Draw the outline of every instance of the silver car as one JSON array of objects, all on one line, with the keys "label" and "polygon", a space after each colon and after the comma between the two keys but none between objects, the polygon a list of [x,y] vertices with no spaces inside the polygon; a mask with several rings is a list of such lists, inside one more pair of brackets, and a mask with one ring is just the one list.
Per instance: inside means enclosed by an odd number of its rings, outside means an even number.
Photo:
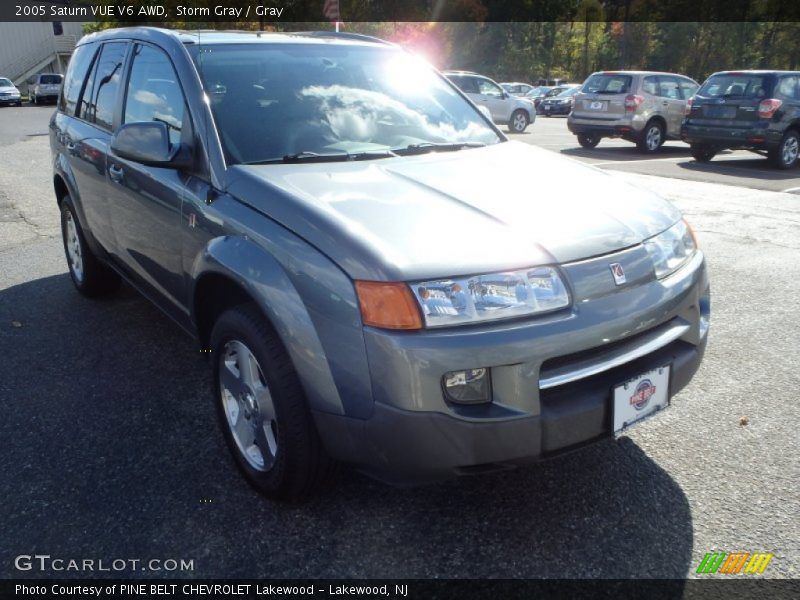
[{"label": "silver car", "polygon": [[523,133],[529,125],[535,121],[536,111],[528,100],[513,95],[505,91],[499,84],[484,76],[466,71],[450,71],[443,74],[453,83],[471,100],[477,105],[486,107],[489,111],[495,124],[506,124],[511,133]]},{"label": "silver car", "polygon": [[667,139],[680,140],[680,132],[687,101],[700,86],[696,81],[683,75],[668,73],[644,71],[604,71],[592,74],[584,83],[579,93],[575,96],[572,111],[568,119],[568,129],[576,135],[580,145],[586,148],[594,148],[603,137],[620,138],[635,143],[642,152],[651,153],[658,151]]},{"label": "silver car", "polygon": [[[66,261],[76,289],[87,297],[108,294],[125,278],[197,340],[214,376],[210,391],[224,436],[239,468],[255,487],[272,497],[298,500],[324,485],[340,461],[392,482],[418,482],[509,468],[613,436],[669,407],[672,397],[690,381],[703,357],[709,324],[710,296],[704,257],[681,213],[664,199],[558,154],[508,139],[437,72],[396,46],[352,34],[192,33],[133,27],[99,32],[82,38],[70,64],[63,98],[49,125],[56,210],[60,211]],[[545,173],[553,187],[529,192],[534,173]],[[121,71],[117,84],[99,96],[91,82],[109,80]],[[195,397],[180,409],[191,416]]]},{"label": "silver car", "polygon": [[21,94],[12,81],[4,77],[0,77],[0,106],[5,104],[9,105],[14,104],[20,107],[21,103]]},{"label": "silver car", "polygon": [[48,73],[44,73],[36,75],[33,82],[29,87],[29,98],[31,103],[36,105],[50,101],[54,102],[58,99],[61,89],[63,78],[62,74]]}]

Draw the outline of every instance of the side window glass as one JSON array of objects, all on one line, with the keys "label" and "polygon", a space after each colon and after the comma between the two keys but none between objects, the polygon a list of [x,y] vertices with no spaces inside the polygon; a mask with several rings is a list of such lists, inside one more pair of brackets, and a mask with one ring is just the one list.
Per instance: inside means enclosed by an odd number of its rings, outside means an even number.
[{"label": "side window glass", "polygon": [[169,129],[170,141],[173,145],[180,143],[185,110],[185,103],[183,94],[173,67],[166,54],[160,50],[146,45],[136,45],[127,89],[123,123],[158,121],[165,123]]},{"label": "side window glass", "polygon": [[485,79],[479,79],[478,82],[479,93],[485,95],[497,97],[502,97],[502,92],[501,88],[493,83]]},{"label": "side window glass", "polygon": [[660,89],[659,96],[671,99],[680,99],[681,97],[678,87],[678,83],[676,79],[672,77],[659,77]]},{"label": "side window glass", "polygon": [[688,99],[692,97],[696,92],[700,85],[695,84],[693,81],[680,79],[679,82],[679,87],[682,94],[682,99]]},{"label": "side window glass", "polygon": [[643,79],[642,90],[646,93],[652,95],[658,95],[658,85],[656,77],[652,76],[648,76]]},{"label": "side window glass", "polygon": [[96,44],[84,44],[76,48],[70,60],[64,81],[62,93],[59,103],[60,110],[66,114],[71,116],[75,115],[79,96],[85,79],[95,53],[96,48]]},{"label": "side window glass", "polygon": [[[91,95],[91,102],[84,117],[89,121],[94,121],[98,126],[110,131],[113,126],[113,115],[122,74],[123,64],[127,47],[127,43],[114,42],[105,44],[97,61],[97,66],[92,84]],[[89,90],[85,90],[84,95],[85,99]]]},{"label": "side window glass", "polygon": [[776,95],[781,98],[788,99],[798,99],[798,77],[792,76],[787,77],[783,77],[779,82],[776,88]]}]

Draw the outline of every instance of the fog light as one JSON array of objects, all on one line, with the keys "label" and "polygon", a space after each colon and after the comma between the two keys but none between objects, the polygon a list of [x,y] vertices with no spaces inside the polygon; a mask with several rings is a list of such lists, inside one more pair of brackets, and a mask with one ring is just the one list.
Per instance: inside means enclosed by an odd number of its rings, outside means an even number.
[{"label": "fog light", "polygon": [[485,368],[476,368],[446,373],[443,378],[443,386],[447,399],[453,402],[465,404],[471,404],[486,403],[491,401],[491,388],[489,370]]}]

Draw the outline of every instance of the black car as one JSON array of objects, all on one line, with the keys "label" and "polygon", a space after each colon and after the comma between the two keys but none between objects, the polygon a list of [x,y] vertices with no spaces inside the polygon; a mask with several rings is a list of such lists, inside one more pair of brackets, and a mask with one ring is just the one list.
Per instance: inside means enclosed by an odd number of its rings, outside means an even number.
[{"label": "black car", "polygon": [[767,155],[772,164],[781,169],[789,169],[797,164],[800,151],[800,71],[720,71],[710,76],[688,103],[680,137],[691,145],[692,156],[699,162],[708,162],[722,149],[744,149]]}]

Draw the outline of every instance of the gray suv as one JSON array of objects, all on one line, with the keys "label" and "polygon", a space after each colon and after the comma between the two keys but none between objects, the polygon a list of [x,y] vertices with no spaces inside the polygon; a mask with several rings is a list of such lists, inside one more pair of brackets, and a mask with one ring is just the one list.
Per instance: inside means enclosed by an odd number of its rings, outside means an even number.
[{"label": "gray suv", "polygon": [[[710,300],[704,256],[679,211],[661,198],[559,155],[506,139],[485,116],[436,71],[393,45],[358,36],[330,34],[185,33],[146,28],[101,31],[83,38],[76,48],[50,128],[54,186],[69,273],[77,290],[88,297],[109,294],[125,279],[196,339],[213,372],[212,398],[234,461],[252,484],[270,497],[297,500],[326,484],[342,461],[391,482],[420,482],[520,465],[614,435],[665,408],[696,372],[707,342]],[[527,193],[532,166],[570,188],[555,201],[547,194]]]},{"label": "gray suv", "polygon": [[698,83],[688,77],[676,74],[644,71],[605,71],[592,74],[584,83],[580,91],[574,98],[574,105],[568,119],[568,129],[576,135],[580,145],[586,148],[594,148],[603,137],[622,138],[637,144],[640,151],[647,153],[656,152],[667,139],[680,139],[681,127],[687,102],[699,87]]},{"label": "gray suv", "polygon": [[535,121],[536,112],[530,102],[505,90],[498,84],[487,77],[466,71],[448,71],[443,74],[452,82],[471,100],[477,105],[488,109],[494,123],[507,125],[509,131],[513,133],[523,133],[529,125]]}]

